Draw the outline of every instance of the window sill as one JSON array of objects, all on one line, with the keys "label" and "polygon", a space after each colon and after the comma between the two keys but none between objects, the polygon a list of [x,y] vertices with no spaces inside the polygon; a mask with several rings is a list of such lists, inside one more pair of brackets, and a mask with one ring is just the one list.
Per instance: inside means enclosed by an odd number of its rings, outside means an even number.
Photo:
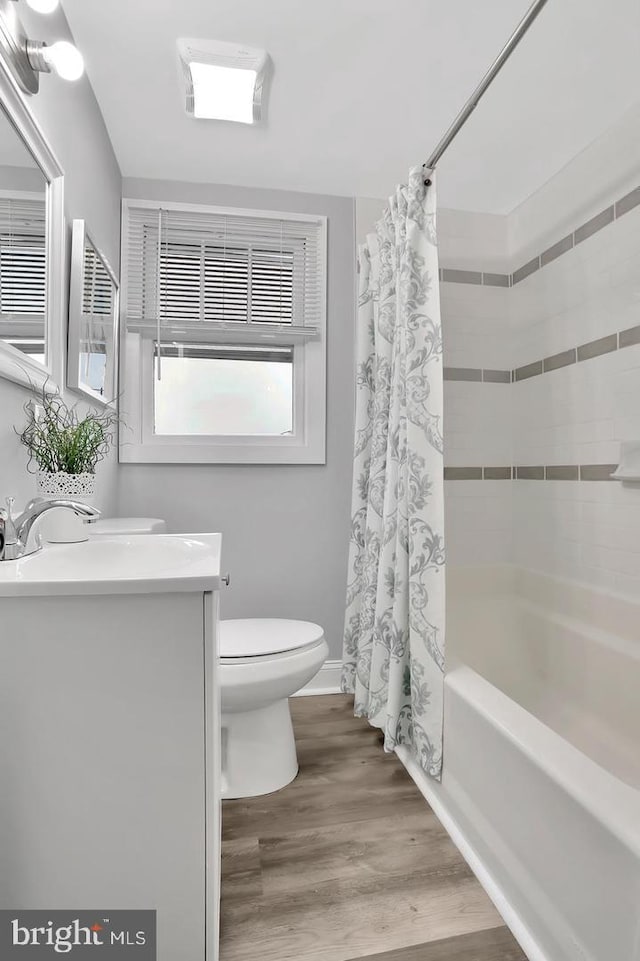
[{"label": "window sill", "polygon": [[251,444],[243,447],[235,445],[211,444],[149,444],[121,443],[119,451],[119,463],[126,464],[236,464],[256,465],[260,464],[285,465],[322,465],[326,463],[324,437],[321,444],[305,446],[281,445],[260,446]]}]

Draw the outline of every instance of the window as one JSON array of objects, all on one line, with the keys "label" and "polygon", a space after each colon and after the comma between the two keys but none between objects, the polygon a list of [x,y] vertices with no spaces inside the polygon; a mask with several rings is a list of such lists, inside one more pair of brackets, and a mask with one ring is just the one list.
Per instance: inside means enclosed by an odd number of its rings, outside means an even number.
[{"label": "window", "polygon": [[293,432],[293,347],[236,347],[228,345],[177,345],[163,349],[161,380],[154,376],[155,395],[154,402],[155,433],[162,435],[196,434],[218,436],[287,436]]},{"label": "window", "polygon": [[325,351],[326,222],[324,217],[125,201],[123,222],[124,390],[121,406],[127,427],[121,435],[121,460],[131,462],[324,463],[325,433]]},{"label": "window", "polygon": [[0,338],[36,359],[44,358],[44,326],[46,299],[46,201],[39,199],[29,199],[15,195],[0,197]]}]

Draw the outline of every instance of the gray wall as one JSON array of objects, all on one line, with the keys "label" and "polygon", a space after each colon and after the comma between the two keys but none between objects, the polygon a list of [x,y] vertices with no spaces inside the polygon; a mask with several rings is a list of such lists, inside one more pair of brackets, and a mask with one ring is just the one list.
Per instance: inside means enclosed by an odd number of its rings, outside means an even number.
[{"label": "gray wall", "polygon": [[0,165],[0,184],[3,189],[9,189],[21,191],[43,192],[43,176],[38,167],[23,167],[8,165]]},{"label": "gray wall", "polygon": [[[81,217],[87,221],[95,240],[115,267],[119,267],[119,247],[121,175],[98,105],[87,77],[76,83],[66,83],[53,75],[42,76],[40,94],[26,99],[65,173],[65,204],[67,220],[67,277],[70,242],[70,219]],[[25,470],[26,458],[13,432],[13,425],[20,425],[24,419],[23,406],[29,395],[27,391],[11,383],[0,380],[0,498],[12,492],[20,503],[35,494],[35,481]],[[41,40],[73,39],[61,11],[50,17],[40,17],[30,12],[26,5],[20,4],[20,14],[30,36]],[[116,462],[114,455],[100,469],[98,488],[98,502],[108,510],[115,510]],[[68,399],[77,395],[69,394]]]},{"label": "gray wall", "polygon": [[328,216],[328,354],[327,465],[320,466],[120,465],[118,511],[123,515],[166,517],[172,531],[221,531],[223,535],[223,567],[231,572],[231,588],[222,595],[222,617],[276,616],[314,620],[324,626],[333,658],[340,658],[345,593],[350,503],[354,392],[354,207],[352,199],[276,191],[124,178],[124,197],[311,213]]}]

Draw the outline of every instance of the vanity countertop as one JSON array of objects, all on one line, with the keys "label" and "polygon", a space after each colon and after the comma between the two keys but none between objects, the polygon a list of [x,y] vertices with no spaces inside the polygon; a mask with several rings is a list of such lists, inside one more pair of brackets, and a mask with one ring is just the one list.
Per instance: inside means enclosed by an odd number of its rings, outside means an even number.
[{"label": "vanity countertop", "polygon": [[23,596],[125,594],[214,591],[220,587],[220,567],[221,535],[217,533],[201,534],[158,534],[105,536],[81,543],[65,544],[48,544],[39,552],[17,560],[0,562],[0,597]]}]

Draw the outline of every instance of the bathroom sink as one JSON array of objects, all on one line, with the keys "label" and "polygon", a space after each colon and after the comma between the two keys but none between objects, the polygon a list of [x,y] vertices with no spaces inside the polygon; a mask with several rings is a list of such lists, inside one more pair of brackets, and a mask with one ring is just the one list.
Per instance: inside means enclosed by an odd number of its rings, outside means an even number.
[{"label": "bathroom sink", "polygon": [[220,534],[186,535],[146,534],[105,536],[82,543],[66,544],[48,544],[39,552],[14,561],[0,562],[0,596],[141,593],[174,590],[210,591],[219,588]]}]

